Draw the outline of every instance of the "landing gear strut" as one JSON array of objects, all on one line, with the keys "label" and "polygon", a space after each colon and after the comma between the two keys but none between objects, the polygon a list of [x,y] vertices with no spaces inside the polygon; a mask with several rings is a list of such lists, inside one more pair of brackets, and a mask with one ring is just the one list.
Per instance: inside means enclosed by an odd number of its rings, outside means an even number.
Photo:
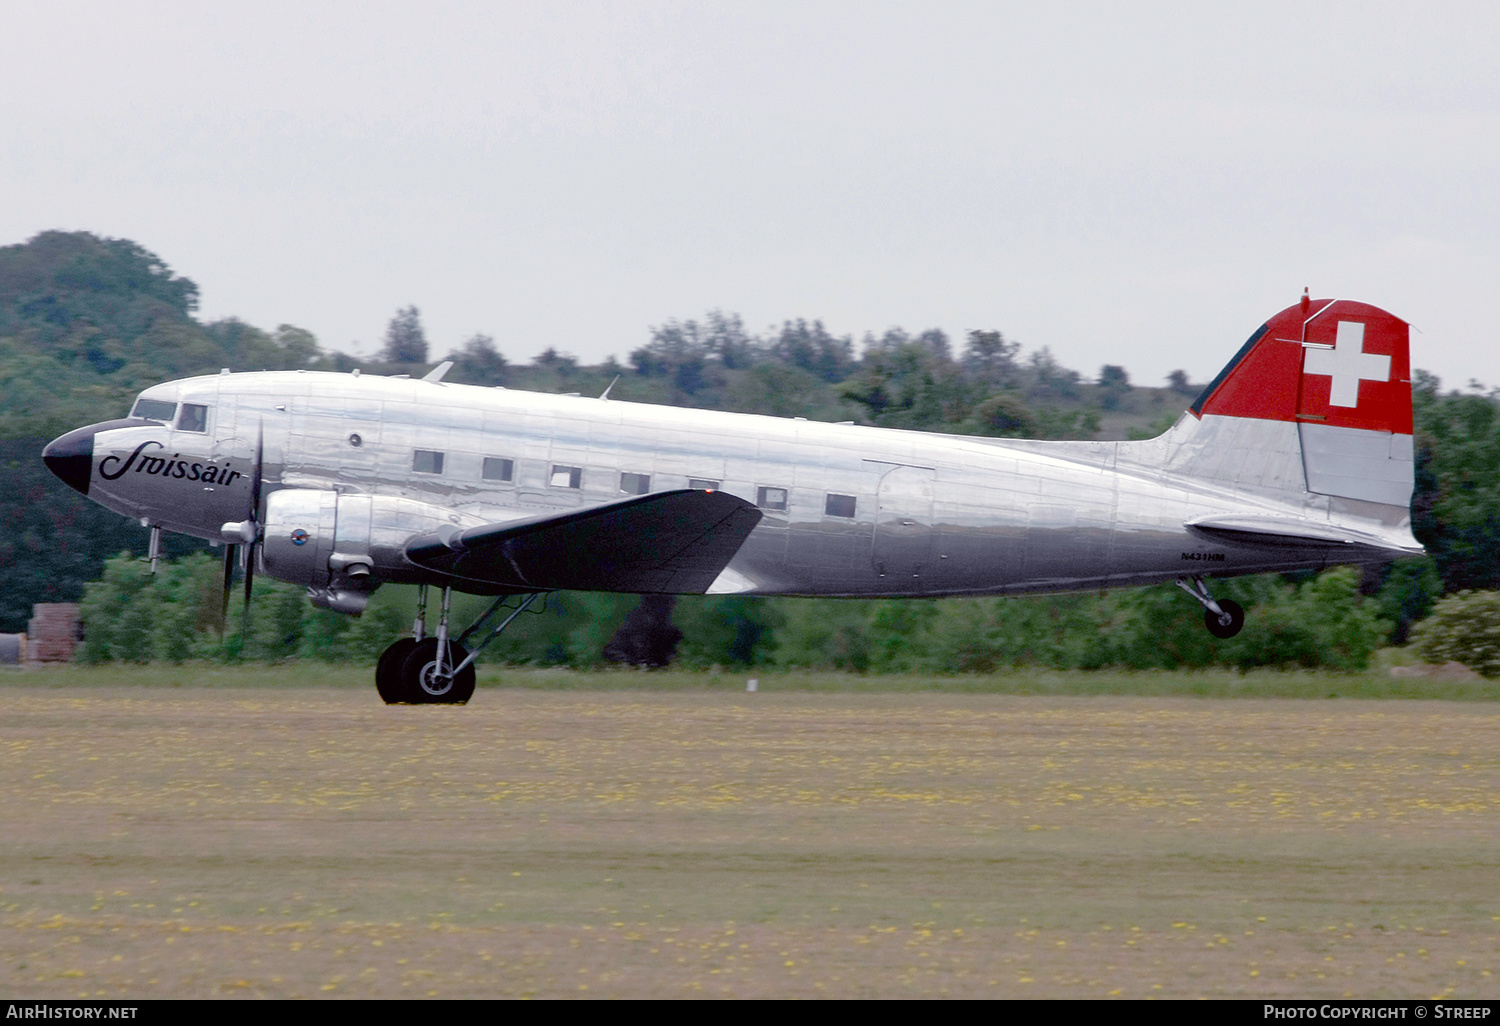
[{"label": "landing gear strut", "polygon": [[[479,652],[503,632],[516,617],[533,603],[540,593],[519,596],[503,595],[456,640],[450,640],[448,624],[452,588],[443,588],[440,618],[435,637],[426,637],[427,585],[420,585],[417,615],[413,625],[414,637],[397,640],[383,652],[376,666],[376,686],[381,699],[388,704],[465,704],[475,691],[475,660]],[[507,607],[513,598],[517,603],[511,611],[471,653],[463,644],[496,614]]]},{"label": "landing gear strut", "polygon": [[1204,607],[1204,620],[1206,628],[1215,637],[1222,640],[1233,637],[1241,631],[1244,623],[1244,610],[1239,604],[1231,600],[1215,600],[1208,592],[1202,578],[1196,576],[1191,578],[1181,577],[1176,580],[1176,585],[1188,593]]}]

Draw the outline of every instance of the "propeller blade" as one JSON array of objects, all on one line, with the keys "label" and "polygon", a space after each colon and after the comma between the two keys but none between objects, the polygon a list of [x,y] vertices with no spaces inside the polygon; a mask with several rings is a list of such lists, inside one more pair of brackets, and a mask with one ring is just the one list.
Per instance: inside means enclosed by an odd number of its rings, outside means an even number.
[{"label": "propeller blade", "polygon": [[257,436],[251,480],[251,492],[249,516],[246,522],[253,528],[244,548],[244,607],[247,624],[252,593],[252,585],[260,536],[259,518],[262,494],[263,473],[264,425],[261,419],[257,425]]},{"label": "propeller blade", "polygon": [[257,426],[257,435],[251,484],[251,498],[249,518],[258,525],[262,494],[263,470],[264,427],[262,419]]},{"label": "propeller blade", "polygon": [[251,635],[251,608],[250,604],[253,573],[253,562],[254,542],[245,547],[250,556],[245,565],[244,580],[244,601],[242,607],[242,613],[241,636],[248,641]]},{"label": "propeller blade", "polygon": [[226,544],[225,551],[223,574],[221,613],[219,623],[219,632],[222,639],[227,623],[227,615],[234,569],[236,545]]},{"label": "propeller blade", "polygon": [[257,541],[246,546],[246,559],[244,571],[244,602],[247,613],[251,602],[252,585],[259,542]]}]

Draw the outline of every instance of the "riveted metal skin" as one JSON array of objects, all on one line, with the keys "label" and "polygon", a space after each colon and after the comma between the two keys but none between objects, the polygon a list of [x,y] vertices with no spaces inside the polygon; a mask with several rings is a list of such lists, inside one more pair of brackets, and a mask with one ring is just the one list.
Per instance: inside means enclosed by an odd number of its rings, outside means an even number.
[{"label": "riveted metal skin", "polygon": [[[987,439],[812,422],[374,376],[303,372],[225,374],[154,385],[141,398],[209,407],[206,432],[143,420],[113,421],[67,434],[49,446],[49,463],[71,485],[111,509],[183,533],[216,540],[224,523],[244,520],[251,491],[253,440],[262,437],[264,571],[330,595],[351,611],[379,583],[431,583],[488,595],[550,587],[832,596],[934,596],[1065,591],[1379,561],[1422,552],[1409,530],[1412,450],[1406,324],[1367,304],[1319,300],[1272,317],[1171,431],[1148,441],[1064,442]],[[740,533],[730,543],[699,540],[694,574],[634,576],[617,571],[606,532],[587,536],[597,551],[559,585],[547,585],[545,553],[534,544],[540,520],[621,502],[644,481],[650,495],[704,487],[737,499],[750,518],[712,512]],[[534,540],[515,576],[475,579],[478,558],[444,555],[443,539],[461,536],[504,543],[507,523]],[[678,519],[662,538],[691,539],[695,506],[674,500],[659,507]],[[650,528],[645,520],[624,518],[632,532]]]}]

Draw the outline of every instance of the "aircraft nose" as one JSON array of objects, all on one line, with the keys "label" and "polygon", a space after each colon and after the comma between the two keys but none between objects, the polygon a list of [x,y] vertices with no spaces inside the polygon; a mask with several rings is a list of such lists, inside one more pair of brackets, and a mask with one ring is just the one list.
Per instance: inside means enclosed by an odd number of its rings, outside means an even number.
[{"label": "aircraft nose", "polygon": [[93,464],[94,440],[100,425],[92,425],[71,431],[55,439],[46,446],[42,453],[43,460],[51,471],[66,484],[84,495],[88,495]]}]

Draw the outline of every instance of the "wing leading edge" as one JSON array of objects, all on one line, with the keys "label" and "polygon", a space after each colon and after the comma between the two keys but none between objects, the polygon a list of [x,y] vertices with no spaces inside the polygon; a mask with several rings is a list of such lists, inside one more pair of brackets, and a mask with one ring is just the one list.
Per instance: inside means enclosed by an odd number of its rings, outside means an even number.
[{"label": "wing leading edge", "polygon": [[727,565],[763,515],[754,505],[724,492],[678,490],[622,500],[582,510],[460,530],[453,528],[416,536],[407,542],[404,553],[412,562],[454,576],[523,591],[580,590],[644,593],[704,593]]}]

